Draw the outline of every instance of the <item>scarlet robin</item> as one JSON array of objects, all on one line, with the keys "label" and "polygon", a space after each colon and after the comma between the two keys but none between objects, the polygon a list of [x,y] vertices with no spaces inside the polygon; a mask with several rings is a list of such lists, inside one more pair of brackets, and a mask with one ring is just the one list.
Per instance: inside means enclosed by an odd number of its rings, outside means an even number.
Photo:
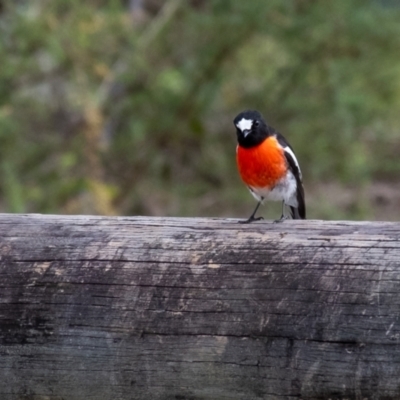
[{"label": "scarlet robin", "polygon": [[262,219],[262,217],[254,218],[261,203],[266,200],[282,201],[282,215],[280,219],[274,222],[280,222],[287,218],[285,214],[285,205],[289,206],[292,219],[306,219],[306,212],[302,176],[299,164],[292,148],[283,136],[273,128],[268,125],[260,113],[254,110],[248,110],[239,114],[233,121],[236,128],[237,138],[237,163],[240,176],[258,202],[254,211],[248,220],[240,222],[247,223]]}]

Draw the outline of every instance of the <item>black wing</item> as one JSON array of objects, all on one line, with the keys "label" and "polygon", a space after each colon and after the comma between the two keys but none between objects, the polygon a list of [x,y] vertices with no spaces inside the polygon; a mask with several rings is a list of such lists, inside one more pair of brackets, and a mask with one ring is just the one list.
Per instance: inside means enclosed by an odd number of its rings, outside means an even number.
[{"label": "black wing", "polygon": [[297,198],[298,206],[297,210],[295,207],[290,207],[292,216],[295,219],[306,219],[306,214],[305,199],[304,190],[302,182],[302,176],[298,161],[295,156],[293,149],[283,136],[277,131],[275,134],[279,144],[283,147],[285,156],[288,163],[289,167],[293,174],[296,180],[297,188],[296,196]]}]

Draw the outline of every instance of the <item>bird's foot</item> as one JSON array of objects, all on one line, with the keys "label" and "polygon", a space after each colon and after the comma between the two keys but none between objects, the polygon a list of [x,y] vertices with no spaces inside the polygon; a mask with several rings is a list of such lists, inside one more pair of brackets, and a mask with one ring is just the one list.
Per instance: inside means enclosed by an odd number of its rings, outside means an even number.
[{"label": "bird's foot", "polygon": [[287,219],[288,219],[288,217],[282,214],[281,218],[277,220],[274,220],[274,223],[281,223]]}]

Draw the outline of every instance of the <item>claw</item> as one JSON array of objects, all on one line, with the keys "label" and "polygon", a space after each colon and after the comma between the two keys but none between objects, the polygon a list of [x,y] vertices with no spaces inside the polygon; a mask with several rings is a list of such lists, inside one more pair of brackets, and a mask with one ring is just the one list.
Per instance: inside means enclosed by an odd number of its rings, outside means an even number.
[{"label": "claw", "polygon": [[281,223],[287,219],[288,219],[288,217],[284,215],[282,215],[280,219],[276,220],[274,220],[274,223]]}]

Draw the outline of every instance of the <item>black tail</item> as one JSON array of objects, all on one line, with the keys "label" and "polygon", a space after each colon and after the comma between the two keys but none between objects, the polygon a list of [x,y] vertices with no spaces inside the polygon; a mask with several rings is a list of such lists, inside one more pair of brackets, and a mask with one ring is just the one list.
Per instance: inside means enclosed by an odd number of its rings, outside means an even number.
[{"label": "black tail", "polygon": [[292,218],[293,219],[306,219],[305,216],[305,208],[303,207],[302,209],[298,208],[297,208],[290,206],[290,210]]},{"label": "black tail", "polygon": [[298,180],[297,178],[297,191],[296,195],[297,195],[298,208],[290,206],[291,215],[293,219],[306,219],[306,210],[304,194],[304,189],[302,183],[299,178]]}]

